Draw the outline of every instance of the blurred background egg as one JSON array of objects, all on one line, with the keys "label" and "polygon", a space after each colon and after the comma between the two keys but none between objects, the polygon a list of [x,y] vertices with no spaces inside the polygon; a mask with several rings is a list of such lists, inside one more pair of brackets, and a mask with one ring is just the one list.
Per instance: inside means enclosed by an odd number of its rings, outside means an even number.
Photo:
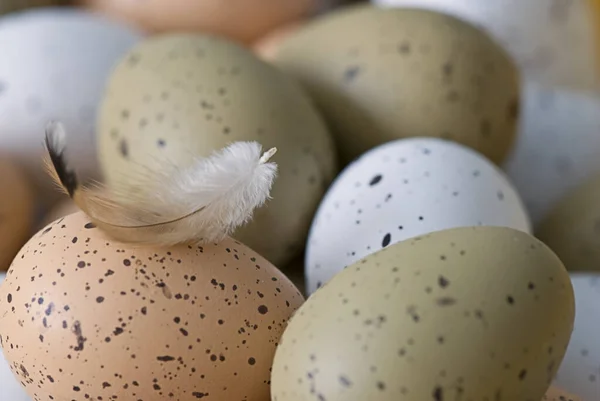
[{"label": "blurred background egg", "polygon": [[435,138],[410,138],[384,144],[366,153],[346,168],[333,183],[320,205],[311,228],[306,251],[306,270],[308,293],[313,292],[346,266],[393,243],[430,232],[454,227],[490,225],[511,227],[527,232],[531,231],[529,220],[519,196],[502,172],[482,156],[470,149],[456,143]]},{"label": "blurred background egg", "polygon": [[302,88],[291,79],[259,59],[249,50],[223,39],[204,35],[170,34],[156,36],[135,47],[119,64],[111,76],[101,108],[98,129],[98,139],[100,163],[108,184],[137,190],[137,174],[141,166],[146,169],[159,168],[166,162],[185,167],[199,157],[204,157],[234,141],[257,141],[266,149],[277,146],[278,152],[274,159],[278,166],[278,176],[272,190],[272,200],[255,212],[253,220],[234,234],[237,238],[278,266],[283,266],[297,256],[303,247],[314,211],[337,169],[336,156],[332,139],[323,120]]},{"label": "blurred background egg", "polygon": [[[2,344],[0,344],[0,401],[31,401],[17,379],[13,374],[8,363],[4,357],[2,350]],[[0,272],[0,287],[5,278],[5,273]]]},{"label": "blurred background egg", "polygon": [[439,11],[461,18],[483,28],[508,50],[527,78],[547,84],[587,89],[600,84],[600,8],[593,4],[598,0],[410,0],[372,0],[373,3],[383,6],[417,7]]},{"label": "blurred background egg", "polygon": [[519,94],[518,71],[504,50],[485,33],[453,17],[430,11],[403,9],[385,9],[368,5],[357,5],[336,10],[313,21],[297,31],[282,43],[273,62],[284,71],[299,80],[309,91],[333,130],[343,162],[348,162],[371,148],[391,140],[415,136],[440,137],[453,140],[478,150],[495,163],[502,162],[513,144],[519,108]]},{"label": "blurred background egg", "polygon": [[305,25],[306,21],[300,21],[280,27],[261,38],[253,44],[253,50],[263,59],[268,61],[274,59],[283,41],[284,41],[304,25]]},{"label": "blurred background egg", "polygon": [[536,235],[556,252],[569,270],[576,271],[600,271],[600,175],[596,175],[570,193],[557,205],[541,223],[536,231]]},{"label": "blurred background egg", "polygon": [[0,151],[10,153],[24,167],[36,186],[36,200],[47,205],[59,197],[43,168],[42,162],[44,129],[49,120],[57,119],[63,122],[68,130],[69,142],[68,157],[82,174],[97,178],[96,152],[94,142],[94,126],[97,106],[107,77],[117,59],[140,39],[140,35],[130,28],[86,12],[69,8],[44,8],[12,14],[0,18],[0,122]]},{"label": "blurred background egg", "polygon": [[83,5],[95,10],[129,22],[150,31],[194,31],[212,33],[246,43],[251,43],[275,28],[300,19],[310,16],[318,11],[324,11],[342,1],[338,0],[294,0],[290,1],[270,0],[249,0],[232,2],[219,0],[147,0],[142,2],[127,0],[77,0]]},{"label": "blurred background egg", "polygon": [[6,271],[11,263],[13,258],[22,246],[29,238],[33,229],[34,219],[34,194],[29,181],[23,171],[14,164],[9,157],[5,155],[0,155],[0,187],[3,193],[0,197],[0,271]]},{"label": "blurred background egg", "polygon": [[566,269],[548,247],[524,232],[502,227],[469,227],[440,231],[391,245],[346,268],[310,297],[292,317],[276,351],[272,377],[272,399],[277,401],[330,400],[358,401],[373,400],[541,400],[562,359],[570,337],[575,313],[572,287]]},{"label": "blurred background egg", "polygon": [[[555,386],[551,386],[548,390],[542,400],[543,401],[586,401],[578,397],[573,395],[566,392],[562,389]],[[590,397],[589,401],[594,401],[594,399]]]},{"label": "blurred background egg", "polygon": [[575,91],[528,82],[524,87],[521,118],[519,124],[519,135],[513,151],[503,167],[523,198],[534,224],[540,223],[553,208],[569,193],[595,174],[600,173],[600,109],[600,95],[594,92]]},{"label": "blurred background egg", "polygon": [[38,230],[45,227],[51,223],[60,219],[70,214],[77,212],[81,210],[71,199],[65,196],[59,201],[45,214],[41,220],[41,224],[39,225]]},{"label": "blurred background egg", "polygon": [[168,399],[199,399],[264,401],[268,399],[270,371],[276,346],[289,318],[303,301],[303,297],[292,283],[270,263],[243,244],[228,238],[219,243],[202,246],[183,245],[169,248],[139,247],[111,241],[81,213],[75,213],[43,229],[31,239],[18,256],[0,290],[0,330],[6,358],[32,398],[57,400],[86,399],[130,401]]},{"label": "blurred background egg", "polygon": [[34,7],[55,6],[68,5],[70,2],[70,0],[0,0],[0,14],[4,14]]},{"label": "blurred background egg", "polygon": [[574,329],[565,357],[556,376],[555,383],[562,388],[581,397],[581,401],[600,401],[600,343],[597,336],[600,331],[600,275],[594,274],[571,273],[571,279],[575,294],[576,314]]}]

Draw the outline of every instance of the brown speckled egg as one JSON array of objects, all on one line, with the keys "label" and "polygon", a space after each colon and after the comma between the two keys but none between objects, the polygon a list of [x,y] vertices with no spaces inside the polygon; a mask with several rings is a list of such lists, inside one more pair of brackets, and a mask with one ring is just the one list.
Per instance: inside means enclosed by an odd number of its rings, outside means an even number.
[{"label": "brown speckled egg", "polygon": [[276,27],[286,23],[311,14],[325,1],[321,0],[252,0],[236,1],[210,0],[148,0],[142,1],[120,0],[79,0],[79,2],[93,9],[132,23],[148,30],[156,32],[173,31],[200,31],[213,33],[238,40],[242,42],[249,43]]},{"label": "brown speckled egg", "polygon": [[270,370],[276,345],[291,315],[304,300],[291,282],[263,258],[242,244],[231,239],[212,245],[163,248],[139,247],[112,242],[81,213],[75,213],[53,223],[34,236],[16,258],[0,290],[0,334],[6,358],[32,398],[36,400],[192,401],[196,399],[242,401],[264,401],[269,399]]},{"label": "brown speckled egg", "polygon": [[562,389],[555,386],[551,386],[548,390],[544,397],[543,397],[542,401],[581,401],[581,398],[567,393]]},{"label": "brown speckled egg", "polygon": [[511,148],[516,134],[519,106],[519,72],[507,52],[483,31],[449,15],[420,9],[402,8],[381,8],[361,4],[334,11],[308,23],[282,42],[272,62],[305,86],[330,124],[343,160],[349,162],[371,148],[392,140],[416,136],[439,137],[452,140],[475,149],[497,164],[504,160]]},{"label": "brown speckled egg", "polygon": [[3,193],[0,197],[0,271],[6,271],[15,255],[27,240],[31,234],[34,214],[34,198],[33,191],[25,174],[8,158],[3,155],[0,159],[0,187],[3,189]]}]

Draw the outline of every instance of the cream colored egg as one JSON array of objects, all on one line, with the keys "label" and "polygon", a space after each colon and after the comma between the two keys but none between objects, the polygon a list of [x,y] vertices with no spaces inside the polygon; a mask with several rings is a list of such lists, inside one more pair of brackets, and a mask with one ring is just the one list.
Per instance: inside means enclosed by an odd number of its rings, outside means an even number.
[{"label": "cream colored egg", "polygon": [[246,43],[250,43],[271,30],[277,27],[312,14],[321,6],[332,1],[326,0],[295,0],[291,1],[269,0],[249,0],[232,2],[220,0],[147,0],[142,2],[126,0],[78,0],[78,2],[92,9],[139,26],[147,30],[156,32],[173,31],[202,31],[225,36]]},{"label": "cream colored egg", "polygon": [[310,92],[334,131],[343,161],[349,161],[375,146],[396,139],[418,136],[437,137],[454,140],[478,151],[496,163],[502,162],[512,146],[515,135],[519,106],[519,78],[517,69],[505,51],[485,33],[453,17],[430,11],[406,9],[384,9],[368,5],[359,5],[338,10],[319,18],[293,34],[281,46],[273,62],[281,69],[299,80]]},{"label": "cream colored egg", "polygon": [[244,245],[229,238],[220,243],[201,246],[183,245],[169,248],[137,247],[111,241],[80,212],[49,225],[30,240],[17,258],[0,290],[0,334],[7,360],[31,397],[36,400],[193,400],[198,399],[264,401],[268,399],[270,371],[274,352],[288,319],[303,301],[302,296],[290,281],[266,260]]},{"label": "cream colored egg", "polygon": [[552,386],[546,393],[542,400],[543,401],[584,401],[580,397],[572,395],[566,392],[562,389],[558,387]]},{"label": "cream colored egg", "polygon": [[234,141],[257,141],[266,149],[277,146],[278,152],[273,159],[278,165],[279,172],[272,191],[272,200],[264,207],[257,210],[252,222],[235,233],[236,237],[277,265],[283,265],[294,257],[303,246],[313,214],[323,193],[333,178],[336,168],[336,158],[332,140],[322,119],[307,96],[297,84],[273,67],[259,60],[252,52],[225,40],[204,35],[166,35],[154,37],[137,46],[117,67],[109,80],[98,125],[98,141],[100,162],[109,185],[121,184],[128,188],[136,187],[139,167],[158,168],[166,162],[187,166],[197,157],[204,157]]},{"label": "cream colored egg", "polygon": [[3,193],[0,197],[0,271],[6,271],[15,256],[23,244],[28,240],[32,230],[34,215],[34,195],[32,189],[28,180],[24,173],[12,160],[5,155],[0,157],[0,187]]},{"label": "cream colored egg", "polygon": [[548,215],[541,223],[535,234],[556,252],[569,270],[578,271],[600,271],[600,175],[596,175],[590,179],[566,196]]},{"label": "cream colored egg", "polygon": [[587,89],[600,83],[600,11],[597,0],[456,0],[371,0],[375,4],[392,7],[417,7],[443,12],[461,18],[485,29],[506,48],[529,79],[549,85],[567,86],[572,88]]},{"label": "cream colored egg", "polygon": [[541,400],[560,364],[570,337],[574,319],[574,296],[567,272],[557,257],[542,243],[528,234],[508,228],[490,227],[472,227],[440,231],[392,245],[345,269],[309,298],[294,315],[285,331],[275,356],[272,379],[272,400],[277,401],[300,401],[317,399],[353,401],[496,400],[500,401]]},{"label": "cream colored egg", "polygon": [[305,24],[305,21],[285,25],[269,33],[253,44],[253,49],[263,60],[270,60],[274,59],[283,41],[284,41],[293,34]]}]

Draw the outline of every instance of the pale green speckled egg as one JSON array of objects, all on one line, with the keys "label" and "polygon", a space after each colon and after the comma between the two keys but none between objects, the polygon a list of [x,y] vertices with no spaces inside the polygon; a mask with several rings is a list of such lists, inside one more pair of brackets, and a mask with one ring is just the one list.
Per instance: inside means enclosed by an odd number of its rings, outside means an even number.
[{"label": "pale green speckled egg", "polygon": [[301,401],[314,400],[337,401],[436,401],[459,400],[538,401],[542,399],[563,358],[572,331],[574,319],[574,295],[568,274],[557,256],[538,240],[528,234],[508,228],[492,227],[470,227],[440,231],[392,245],[345,269],[309,298],[290,321],[275,356],[272,378],[272,401]]},{"label": "pale green speckled egg", "polygon": [[290,261],[303,247],[312,217],[325,190],[336,172],[336,157],[332,140],[324,122],[301,87],[275,68],[258,59],[252,52],[224,39],[205,35],[181,34],[154,36],[134,48],[118,65],[110,78],[102,105],[98,126],[99,159],[108,184],[122,183],[131,190],[136,184],[138,166],[157,168],[166,160],[179,166],[186,166],[196,157],[204,157],[234,141],[258,141],[264,148],[277,147],[279,151],[273,159],[278,165],[279,173],[272,191],[272,201],[255,212],[254,220],[236,233],[236,237],[280,267]]}]

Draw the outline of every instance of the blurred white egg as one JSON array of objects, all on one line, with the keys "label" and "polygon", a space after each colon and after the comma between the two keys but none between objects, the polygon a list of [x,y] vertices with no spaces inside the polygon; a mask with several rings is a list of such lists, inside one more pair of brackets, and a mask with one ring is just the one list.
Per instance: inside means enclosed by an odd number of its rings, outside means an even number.
[{"label": "blurred white egg", "polygon": [[564,196],[600,171],[600,95],[589,92],[581,92],[549,87],[533,83],[527,83],[524,87],[522,98],[522,108],[518,139],[512,153],[504,165],[505,170],[519,192],[535,225],[541,221],[556,205]]},{"label": "blurred white egg", "polygon": [[[31,401],[17,379],[13,374],[8,363],[4,357],[4,355],[0,346],[0,401]],[[5,279],[5,273],[0,272],[0,286]]]},{"label": "blurred white egg", "polygon": [[571,279],[575,293],[576,313],[574,328],[568,348],[555,380],[555,384],[569,392],[576,394],[586,401],[600,401],[600,342],[599,338],[600,328],[600,274],[571,273]]},{"label": "blurred white egg", "polygon": [[322,201],[312,224],[307,245],[305,269],[308,294],[312,293],[346,266],[393,243],[434,231],[464,226],[488,225],[509,227],[530,233],[530,222],[520,198],[502,172],[485,158],[473,150],[453,142],[434,138],[411,138],[391,142],[372,149],[350,164],[337,178]]},{"label": "blurred white egg", "polygon": [[420,7],[447,13],[463,19],[483,28],[492,34],[509,52],[528,77],[547,84],[566,85],[581,88],[586,88],[600,83],[599,51],[597,29],[599,8],[594,6],[593,1],[574,0],[370,0],[375,4],[385,6]]},{"label": "blurred white egg", "polygon": [[128,27],[84,11],[68,8],[43,8],[6,15],[0,18],[0,149],[13,155],[32,177],[40,195],[39,199],[46,204],[58,197],[58,193],[48,179],[42,165],[44,128],[49,120],[57,119],[65,123],[69,137],[68,157],[82,174],[95,178],[97,170],[94,143],[94,132],[96,108],[104,90],[105,82],[115,63],[134,44],[141,39],[141,34]]}]

